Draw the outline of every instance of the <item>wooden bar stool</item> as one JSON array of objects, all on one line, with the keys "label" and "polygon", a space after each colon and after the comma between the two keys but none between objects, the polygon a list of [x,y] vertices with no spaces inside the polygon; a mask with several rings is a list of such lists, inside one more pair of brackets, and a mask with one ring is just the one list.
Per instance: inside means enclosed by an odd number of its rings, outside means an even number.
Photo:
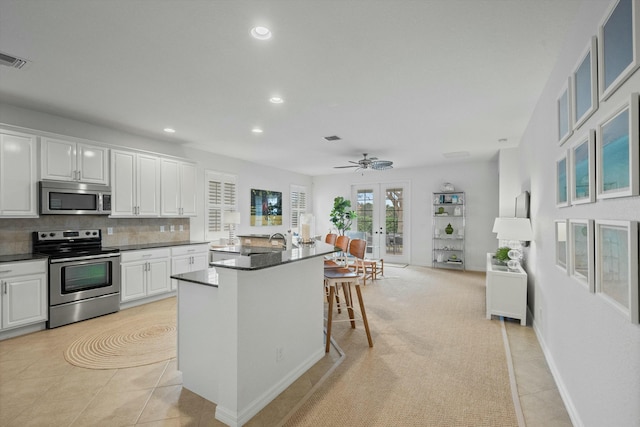
[{"label": "wooden bar stool", "polygon": [[[356,259],[356,263],[355,268],[328,268],[324,270],[325,287],[328,288],[328,301],[327,324],[326,342],[325,351],[329,353],[332,325],[334,321],[333,316],[333,307],[338,291],[340,284],[344,295],[344,305],[346,306],[349,316],[349,320],[340,320],[350,322],[352,328],[356,328],[355,319],[356,310],[354,310],[352,289],[350,285],[354,285],[359,307],[359,314],[363,322],[368,341],[370,347],[373,347],[373,342],[371,336],[367,317],[363,299],[360,287],[360,282],[363,277],[364,267],[361,263],[363,254],[366,247],[366,241],[359,239],[354,239],[351,243],[349,251]],[[336,301],[338,305],[340,311],[340,302]]]}]

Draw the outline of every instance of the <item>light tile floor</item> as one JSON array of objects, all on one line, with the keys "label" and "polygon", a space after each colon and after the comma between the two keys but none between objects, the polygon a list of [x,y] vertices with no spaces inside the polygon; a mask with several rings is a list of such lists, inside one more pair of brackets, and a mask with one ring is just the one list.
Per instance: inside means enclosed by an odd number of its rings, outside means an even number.
[{"label": "light tile floor", "polygon": [[[176,369],[175,359],[141,367],[109,370],[91,370],[73,366],[64,361],[63,352],[65,348],[100,319],[94,319],[52,330],[34,333],[0,342],[0,426],[8,426],[179,426],[223,426],[214,417],[216,405],[181,387],[181,375]],[[528,427],[572,426],[532,328],[506,320],[506,325],[524,417]],[[303,399],[340,358],[340,354],[333,350],[249,422],[249,426],[276,426]],[[153,310],[152,304],[129,310]],[[126,310],[110,316],[125,316],[133,312]]]}]

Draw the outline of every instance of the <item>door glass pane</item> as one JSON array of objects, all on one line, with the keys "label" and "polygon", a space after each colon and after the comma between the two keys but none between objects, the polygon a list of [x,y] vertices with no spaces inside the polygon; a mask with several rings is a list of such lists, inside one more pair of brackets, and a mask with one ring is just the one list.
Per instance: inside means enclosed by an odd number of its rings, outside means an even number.
[{"label": "door glass pane", "polygon": [[403,255],[404,222],[403,207],[404,209],[403,194],[403,188],[386,188],[385,213],[386,243],[386,251],[388,254]]},{"label": "door glass pane", "polygon": [[367,253],[371,253],[373,244],[372,240],[373,222],[373,213],[374,193],[372,189],[364,189],[360,190],[357,190],[357,204],[356,208],[357,220],[357,231],[365,233],[367,244]]}]

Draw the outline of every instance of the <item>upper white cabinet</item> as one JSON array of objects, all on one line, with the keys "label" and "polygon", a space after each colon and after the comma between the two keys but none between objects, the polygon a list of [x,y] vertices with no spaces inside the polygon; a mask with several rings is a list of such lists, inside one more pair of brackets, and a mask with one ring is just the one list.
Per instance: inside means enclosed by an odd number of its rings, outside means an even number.
[{"label": "upper white cabinet", "polygon": [[0,217],[36,217],[38,213],[37,192],[37,136],[26,134],[0,129]]},{"label": "upper white cabinet", "polygon": [[41,141],[41,167],[42,179],[73,181],[108,185],[109,181],[109,174],[108,162],[109,148],[43,137]]},{"label": "upper white cabinet", "polygon": [[158,217],[160,212],[160,158],[149,154],[124,151],[112,150],[111,155],[112,199],[112,216],[129,217]]},{"label": "upper white cabinet", "polygon": [[196,199],[195,195],[196,179],[196,168],[195,164],[180,161],[172,159],[162,159],[161,164],[161,215],[174,217],[185,216],[196,216]]}]

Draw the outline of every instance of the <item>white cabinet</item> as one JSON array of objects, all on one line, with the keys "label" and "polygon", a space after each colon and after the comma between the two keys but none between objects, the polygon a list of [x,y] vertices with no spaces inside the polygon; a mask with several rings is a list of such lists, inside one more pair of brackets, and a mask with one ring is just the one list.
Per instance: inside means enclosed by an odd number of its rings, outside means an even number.
[{"label": "white cabinet", "polygon": [[196,168],[195,164],[180,161],[172,159],[162,159],[161,164],[161,215],[170,217],[189,216],[196,216],[196,199],[195,195],[196,179]]},{"label": "white cabinet", "polygon": [[112,150],[111,155],[112,199],[112,217],[159,217],[160,207],[160,158],[149,154]]},{"label": "white cabinet", "polygon": [[432,266],[438,268],[465,269],[465,218],[466,214],[465,203],[465,196],[464,192],[454,192],[433,192],[432,246]]},{"label": "white cabinet", "polygon": [[38,216],[37,189],[37,136],[26,134],[0,129],[0,217],[34,217]]},{"label": "white cabinet", "polygon": [[109,148],[44,137],[41,140],[41,173],[42,179],[69,181],[75,181],[108,185],[109,181],[108,159]]},{"label": "white cabinet", "polygon": [[123,252],[121,256],[121,302],[125,302],[133,300],[170,292],[170,251],[167,247],[160,249],[155,249]]},{"label": "white cabinet", "polygon": [[[196,245],[192,245],[176,246],[171,248],[172,262],[171,275],[172,275],[207,269],[208,267],[209,248],[208,244],[200,244]],[[177,280],[172,279],[171,287],[174,291],[177,286]]]},{"label": "white cabinet", "polygon": [[520,320],[521,325],[526,325],[527,293],[527,274],[520,266],[515,270],[508,269],[507,266],[499,265],[494,262],[493,254],[487,253],[486,276],[486,316],[489,320],[492,315],[496,315]]},{"label": "white cabinet", "polygon": [[0,307],[1,317],[0,329],[3,330],[40,322],[47,321],[47,261],[42,259],[37,261],[24,261],[12,263],[0,263]]}]

